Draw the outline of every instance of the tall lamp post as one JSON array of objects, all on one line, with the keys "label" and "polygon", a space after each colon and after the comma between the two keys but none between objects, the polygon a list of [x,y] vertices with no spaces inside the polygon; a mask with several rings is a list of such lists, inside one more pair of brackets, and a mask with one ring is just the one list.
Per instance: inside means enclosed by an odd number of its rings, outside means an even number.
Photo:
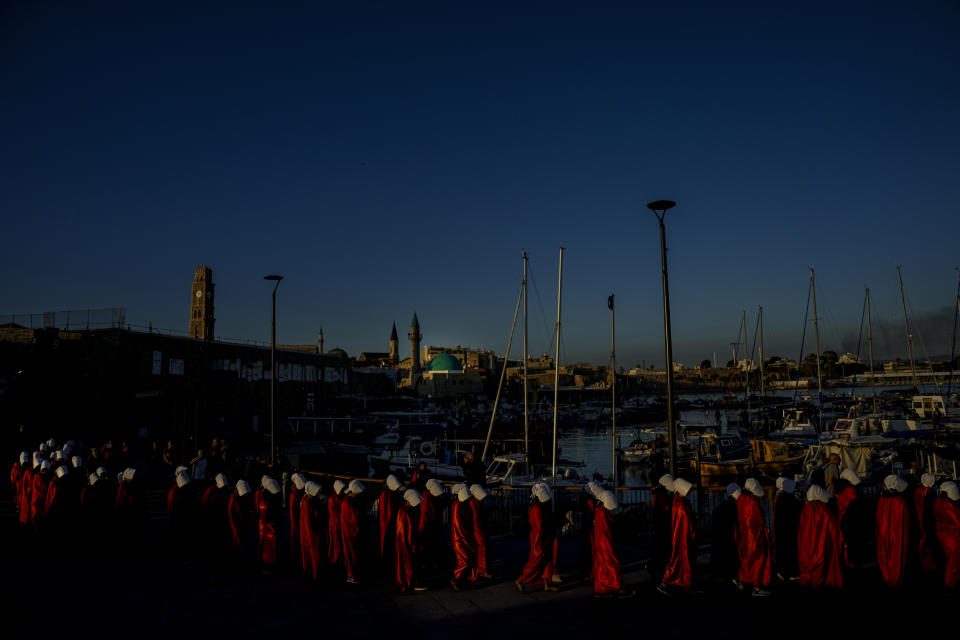
[{"label": "tall lamp post", "polygon": [[276,359],[276,337],[275,333],[276,323],[276,293],[280,282],[284,277],[280,275],[267,275],[263,279],[276,282],[272,294],[271,337],[271,374],[270,397],[270,420],[271,466],[275,466],[277,462],[276,456],[278,444],[276,430],[276,407],[275,400],[277,384],[276,383],[277,376]]},{"label": "tall lamp post", "polygon": [[666,211],[674,207],[677,203],[667,200],[657,200],[646,205],[657,217],[659,224],[661,252],[665,339],[666,363],[668,437],[669,447],[669,472],[672,476],[676,476],[676,463],[677,451],[674,414],[673,388],[672,348],[668,279],[664,219]]}]

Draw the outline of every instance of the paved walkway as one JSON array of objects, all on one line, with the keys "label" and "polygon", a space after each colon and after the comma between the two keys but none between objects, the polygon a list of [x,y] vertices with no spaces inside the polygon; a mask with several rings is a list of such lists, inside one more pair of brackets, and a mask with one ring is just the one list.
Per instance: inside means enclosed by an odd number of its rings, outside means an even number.
[{"label": "paved walkway", "polygon": [[[957,632],[956,602],[934,591],[897,593],[875,587],[834,593],[804,590],[790,584],[778,587],[774,596],[763,600],[743,595],[730,586],[704,582],[701,594],[670,599],[658,594],[643,567],[644,549],[632,546],[621,547],[624,583],[638,595],[626,600],[593,598],[591,588],[568,573],[559,593],[518,593],[513,583],[527,555],[527,541],[514,536],[491,540],[492,582],[475,590],[453,591],[443,577],[433,581],[428,592],[395,594],[384,579],[357,588],[338,582],[312,582],[293,574],[268,578],[227,568],[177,566],[167,562],[158,544],[142,550],[139,558],[125,555],[120,563],[111,549],[95,552],[62,542],[43,541],[15,525],[10,505],[0,504],[0,528],[4,542],[0,549],[5,584],[12,587],[4,597],[7,625],[30,632],[32,637],[88,636],[91,631],[100,637],[252,637],[293,638],[322,636],[332,638],[579,638],[753,638],[867,637],[876,633],[892,639],[901,625],[916,632],[933,632],[933,620],[947,623],[941,634],[949,638]],[[563,540],[560,550],[560,568],[572,570],[576,562],[577,540]]]}]

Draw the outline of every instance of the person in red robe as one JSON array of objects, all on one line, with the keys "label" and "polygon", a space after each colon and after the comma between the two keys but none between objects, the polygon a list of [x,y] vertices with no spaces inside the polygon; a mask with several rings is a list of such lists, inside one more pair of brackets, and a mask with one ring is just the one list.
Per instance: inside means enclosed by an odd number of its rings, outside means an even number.
[{"label": "person in red robe", "polygon": [[754,478],[749,478],[744,484],[744,489],[737,501],[738,522],[737,533],[738,552],[740,564],[738,578],[741,585],[753,585],[753,596],[770,596],[768,588],[772,579],[772,567],[768,532],[763,512],[758,499],[765,495],[760,483]]},{"label": "person in red robe", "polygon": [[181,470],[176,476],[175,483],[167,493],[167,533],[170,547],[171,559],[177,562],[187,562],[193,559],[195,548],[195,531],[197,523],[197,501],[195,487],[188,473]]},{"label": "person in red robe", "polygon": [[342,480],[338,479],[333,482],[332,492],[327,502],[328,514],[328,558],[331,565],[335,567],[342,565],[342,540],[340,530],[340,515],[342,500],[342,492],[346,487],[346,483]]},{"label": "person in red robe", "polygon": [[265,475],[261,481],[261,488],[257,491],[254,508],[258,518],[258,560],[265,575],[272,575],[278,562],[278,536],[282,515],[282,489],[278,481]]},{"label": "person in red robe", "polygon": [[921,485],[914,490],[913,497],[914,509],[917,520],[917,530],[919,534],[918,550],[921,568],[927,572],[933,572],[937,570],[937,564],[934,558],[940,555],[937,543],[932,507],[937,493],[933,489],[935,482],[935,476],[930,473],[924,473],[921,477]]},{"label": "person in red robe", "polygon": [[777,491],[774,508],[773,525],[774,558],[778,577],[785,581],[796,580],[800,574],[798,559],[798,534],[802,511],[801,506],[795,495],[795,484],[792,479],[785,477],[778,477],[776,481]]},{"label": "person in red robe", "polygon": [[936,537],[943,555],[944,566],[943,583],[947,589],[956,590],[960,584],[960,488],[954,481],[947,481],[941,485],[939,495],[933,503]]},{"label": "person in red robe", "polygon": [[328,514],[327,505],[321,493],[321,485],[313,481],[307,481],[304,487],[304,496],[301,500],[299,520],[302,566],[303,571],[315,580],[319,579],[322,569],[326,566],[327,556]]},{"label": "person in red robe", "polygon": [[347,486],[340,507],[340,526],[342,555],[347,584],[359,584],[359,578],[363,539],[360,538],[364,535],[362,523],[362,508],[360,495],[365,491],[365,487],[358,479],[353,479]]},{"label": "person in red robe", "polygon": [[250,500],[251,488],[245,480],[239,480],[236,485],[236,489],[229,497],[227,507],[227,514],[231,536],[231,549],[242,557],[247,556],[250,545],[250,527],[251,507]]},{"label": "person in red robe", "polygon": [[44,510],[46,503],[46,498],[49,485],[53,477],[53,473],[50,462],[44,459],[39,468],[39,473],[34,475],[30,494],[30,505],[29,509],[30,519],[30,523],[36,531],[40,528]]},{"label": "person in red robe", "polygon": [[451,541],[454,553],[455,564],[450,585],[455,590],[459,590],[465,581],[470,581],[475,577],[476,559],[475,537],[473,527],[471,511],[467,503],[471,496],[466,484],[460,483],[451,488],[454,499],[451,505]]},{"label": "person in red robe", "polygon": [[384,487],[379,496],[377,504],[378,522],[378,529],[377,554],[385,566],[389,567],[395,556],[393,546],[396,540],[395,522],[397,512],[404,501],[404,493],[406,489],[395,475],[391,474],[386,477]]},{"label": "person in red robe", "polygon": [[489,495],[488,491],[482,486],[478,484],[474,484],[469,487],[471,498],[468,503],[471,513],[476,552],[476,563],[475,580],[493,578],[488,569],[488,538],[486,532],[486,522],[481,504]]},{"label": "person in red robe", "polygon": [[417,534],[420,516],[417,510],[422,501],[421,495],[414,489],[407,489],[403,495],[405,502],[396,512],[395,532],[396,540],[393,546],[395,554],[395,573],[394,586],[397,591],[423,590],[417,583]]},{"label": "person in red robe", "polygon": [[884,489],[878,501],[876,516],[876,538],[877,558],[884,581],[889,587],[902,587],[906,573],[910,543],[910,519],[909,508],[903,493],[908,487],[907,482],[895,475],[888,475],[884,481]]},{"label": "person in red robe", "polygon": [[843,560],[845,545],[837,517],[828,506],[830,496],[825,489],[817,485],[812,485],[807,492],[807,503],[803,506],[800,519],[798,542],[798,558],[800,570],[800,585],[818,587],[840,588],[844,587]]},{"label": "person in red robe", "polygon": [[11,492],[14,496],[15,500],[15,504],[19,504],[21,487],[21,479],[23,471],[26,469],[30,461],[30,457],[27,451],[21,452],[17,461],[15,461],[11,469],[10,479],[11,483]]},{"label": "person in red robe", "polygon": [[306,483],[306,479],[301,473],[293,473],[290,477],[291,482],[287,496],[287,507],[289,519],[289,525],[291,556],[292,562],[294,567],[302,567],[302,548],[300,538],[300,530],[299,526],[300,518],[300,504],[304,494],[304,488]]},{"label": "person in red robe", "polygon": [[19,523],[26,525],[30,523],[30,512],[31,496],[34,478],[39,472],[43,460],[39,452],[34,452],[32,458],[32,465],[22,471],[20,481],[19,502],[18,500],[19,512]]},{"label": "person in red robe", "polygon": [[690,482],[682,478],[676,478],[671,484],[674,492],[671,519],[670,555],[664,572],[663,579],[657,588],[660,593],[671,597],[677,589],[689,592],[693,581],[693,570],[696,560],[694,541],[696,536],[695,526],[692,509],[687,496],[692,487]]},{"label": "person in red robe", "polygon": [[439,570],[442,564],[443,554],[445,547],[443,532],[443,520],[442,513],[444,506],[444,488],[436,479],[430,478],[425,483],[425,491],[421,497],[422,501],[419,507],[420,511],[420,518],[418,528],[418,552],[421,566],[432,571]]},{"label": "person in red robe", "polygon": [[200,498],[200,513],[205,534],[206,552],[207,558],[214,561],[222,561],[230,547],[231,534],[228,519],[227,509],[229,498],[232,493],[227,476],[222,472],[215,475],[213,484],[206,488]]},{"label": "person in red robe", "polygon": [[848,467],[843,470],[834,485],[839,488],[835,496],[838,520],[846,547],[844,563],[856,571],[847,577],[856,581],[861,568],[872,562],[873,557],[870,543],[873,533],[875,517],[868,499],[860,495],[861,480],[854,469]]},{"label": "person in red robe", "polygon": [[557,591],[558,587],[552,586],[551,581],[554,574],[553,557],[553,545],[555,530],[551,523],[552,517],[552,493],[548,485],[539,482],[533,486],[531,503],[528,511],[530,551],[527,561],[515,585],[521,593],[525,593],[525,585],[542,579],[545,591]]},{"label": "person in red robe", "polygon": [[599,484],[592,480],[587,482],[581,495],[579,507],[580,507],[580,541],[577,565],[581,576],[588,581],[592,581],[594,521],[594,514],[599,502],[598,496],[603,490]]},{"label": "person in red robe", "polygon": [[656,581],[660,581],[671,554],[670,546],[672,537],[672,509],[674,493],[674,478],[669,474],[664,474],[659,478],[657,486],[652,490],[651,508],[653,515],[653,533],[651,557],[647,565],[647,570]]},{"label": "person in red robe", "polygon": [[614,524],[613,513],[618,507],[614,492],[607,490],[599,491],[597,508],[594,513],[593,522],[593,555],[592,568],[594,591],[595,597],[606,597],[615,596],[623,598],[632,596],[634,592],[623,589],[621,577],[621,568],[619,559],[616,553],[614,534]]},{"label": "person in red robe", "polygon": [[74,496],[72,479],[69,474],[69,468],[65,465],[59,465],[54,473],[55,477],[49,483],[43,510],[42,519],[46,528],[51,531],[60,530],[67,525],[73,515],[74,503]]}]

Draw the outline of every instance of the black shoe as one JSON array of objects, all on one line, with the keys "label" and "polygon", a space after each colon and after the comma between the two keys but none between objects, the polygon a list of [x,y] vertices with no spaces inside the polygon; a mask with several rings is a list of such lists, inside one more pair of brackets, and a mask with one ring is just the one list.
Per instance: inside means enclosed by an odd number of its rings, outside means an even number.
[{"label": "black shoe", "polygon": [[669,597],[673,597],[673,595],[666,584],[660,583],[656,588],[658,592],[665,596]]}]

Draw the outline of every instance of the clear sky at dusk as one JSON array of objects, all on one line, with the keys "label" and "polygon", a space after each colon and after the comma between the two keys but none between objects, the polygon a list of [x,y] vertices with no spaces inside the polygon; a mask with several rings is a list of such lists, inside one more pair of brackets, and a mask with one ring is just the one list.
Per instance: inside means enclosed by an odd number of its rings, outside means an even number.
[{"label": "clear sky at dusk", "polygon": [[563,361],[607,362],[609,355],[608,293],[616,293],[618,363],[663,362],[658,224],[644,203],[666,197],[679,203],[666,215],[675,357],[689,366],[716,353],[725,363],[745,308],[751,332],[762,304],[768,353],[798,358],[811,267],[816,268],[823,349],[855,350],[865,286],[870,286],[880,355],[906,355],[895,266],[902,265],[907,295],[929,354],[947,352],[960,264],[960,8],[955,2],[790,2],[531,3],[443,2],[248,4],[242,9],[204,3],[67,3],[5,2],[0,10],[0,211],[0,314],[122,305],[132,323],[187,331],[192,270],[203,263],[214,268],[218,336],[269,340],[271,272],[285,275],[278,297],[278,342],[308,343],[322,325],[327,347],[386,352],[391,322],[397,322],[404,357],[410,317],[417,311],[426,344],[458,344],[504,350],[521,277],[521,250],[528,250],[537,289],[530,288],[531,353],[547,351],[555,311],[558,248],[564,245]]}]

